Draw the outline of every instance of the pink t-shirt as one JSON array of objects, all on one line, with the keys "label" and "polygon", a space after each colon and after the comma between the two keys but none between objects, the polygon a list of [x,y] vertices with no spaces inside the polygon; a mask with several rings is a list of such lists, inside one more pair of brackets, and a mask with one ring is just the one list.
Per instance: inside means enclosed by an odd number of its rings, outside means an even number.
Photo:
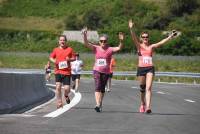
[{"label": "pink t-shirt", "polygon": [[94,45],[93,47],[93,51],[95,55],[95,63],[93,69],[94,70],[98,71],[99,72],[109,74],[109,68],[111,60],[113,53],[113,49],[112,47],[108,47],[105,49],[103,49],[99,46]]},{"label": "pink t-shirt", "polygon": [[153,52],[152,48],[148,47],[150,48],[145,49],[141,47],[140,46],[139,54],[138,52],[139,58],[138,67],[149,67],[153,66],[152,58],[152,54]]}]

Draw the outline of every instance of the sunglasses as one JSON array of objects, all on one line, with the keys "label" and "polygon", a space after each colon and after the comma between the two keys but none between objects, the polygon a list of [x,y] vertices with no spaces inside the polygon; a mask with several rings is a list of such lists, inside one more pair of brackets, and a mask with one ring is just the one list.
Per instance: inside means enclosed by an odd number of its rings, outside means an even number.
[{"label": "sunglasses", "polygon": [[147,36],[141,36],[141,38],[150,38]]},{"label": "sunglasses", "polygon": [[101,43],[106,43],[108,41],[106,40],[100,40]]}]

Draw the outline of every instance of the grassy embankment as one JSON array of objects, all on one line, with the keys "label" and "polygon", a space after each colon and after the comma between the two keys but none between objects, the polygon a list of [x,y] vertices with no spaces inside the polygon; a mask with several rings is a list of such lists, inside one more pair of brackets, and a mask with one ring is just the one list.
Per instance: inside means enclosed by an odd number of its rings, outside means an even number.
[{"label": "grassy embankment", "polygon": [[[16,52],[9,53],[1,52],[0,55],[0,68],[23,68],[25,69],[30,68],[39,69],[43,69],[48,59],[48,53],[29,53],[25,52],[15,53]],[[194,57],[194,56],[190,57],[186,56],[167,56],[155,55],[154,58],[154,62],[156,67],[156,71],[165,72],[196,72],[194,73],[200,72],[200,57],[198,56]],[[115,56],[117,63],[116,71],[136,71],[137,65],[137,56],[133,54],[116,54]],[[200,84],[200,79],[186,78],[182,78],[162,77],[155,77],[157,82],[159,78],[162,81],[177,82],[192,83],[195,81]],[[85,67],[84,65],[84,70],[92,70],[92,67],[94,62],[94,58],[93,54],[83,53],[81,53],[81,59],[83,60]],[[115,76],[116,79],[136,79],[136,77],[128,77],[122,76],[124,77]]]}]

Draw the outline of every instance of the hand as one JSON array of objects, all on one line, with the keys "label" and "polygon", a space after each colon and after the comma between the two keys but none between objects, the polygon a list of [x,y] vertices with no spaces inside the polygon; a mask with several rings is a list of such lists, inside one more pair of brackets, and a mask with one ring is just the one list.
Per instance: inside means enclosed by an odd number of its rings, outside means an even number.
[{"label": "hand", "polygon": [[178,33],[176,30],[172,30],[172,36],[175,37],[179,34]]},{"label": "hand", "polygon": [[172,30],[172,31],[169,36],[171,38],[175,38],[178,34],[179,33],[175,30]]},{"label": "hand", "polygon": [[66,61],[70,61],[70,58],[68,57],[66,57]]},{"label": "hand", "polygon": [[124,34],[121,32],[119,32],[118,36],[120,41],[123,41],[124,39]]},{"label": "hand", "polygon": [[85,27],[81,30],[82,34],[87,34],[87,27]]},{"label": "hand", "polygon": [[131,28],[135,25],[134,24],[132,20],[131,18],[129,21],[129,28]]}]

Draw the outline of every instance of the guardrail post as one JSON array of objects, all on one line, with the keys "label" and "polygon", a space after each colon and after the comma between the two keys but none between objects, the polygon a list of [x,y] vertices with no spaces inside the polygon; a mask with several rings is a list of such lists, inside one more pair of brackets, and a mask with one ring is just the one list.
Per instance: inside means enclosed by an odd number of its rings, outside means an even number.
[{"label": "guardrail post", "polygon": [[193,84],[196,84],[196,80],[194,80]]}]

